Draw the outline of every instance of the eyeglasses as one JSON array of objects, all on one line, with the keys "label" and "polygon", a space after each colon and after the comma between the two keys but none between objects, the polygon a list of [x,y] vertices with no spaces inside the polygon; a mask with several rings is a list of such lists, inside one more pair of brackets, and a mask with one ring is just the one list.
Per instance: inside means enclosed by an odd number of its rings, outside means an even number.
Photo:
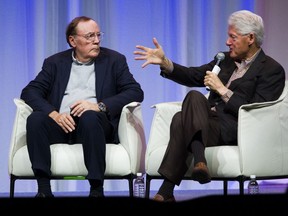
[{"label": "eyeglasses", "polygon": [[75,34],[78,36],[84,37],[87,41],[92,42],[94,41],[96,37],[97,37],[100,42],[103,38],[104,32],[92,32],[90,33],[89,33],[85,35],[81,35]]},{"label": "eyeglasses", "polygon": [[249,35],[249,33],[245,34],[239,35],[236,35],[232,34],[228,36],[228,37],[232,39],[232,41],[234,41],[238,40],[239,36],[241,36],[241,37]]}]

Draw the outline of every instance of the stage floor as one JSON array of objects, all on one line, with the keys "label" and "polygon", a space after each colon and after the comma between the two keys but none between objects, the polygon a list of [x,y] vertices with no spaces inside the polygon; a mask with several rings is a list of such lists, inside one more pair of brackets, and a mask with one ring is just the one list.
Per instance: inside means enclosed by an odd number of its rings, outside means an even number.
[{"label": "stage floor", "polygon": [[[177,189],[173,192],[177,202],[186,201],[197,198],[216,195],[223,195],[223,189],[211,189],[189,190],[177,190]],[[276,184],[267,182],[259,184],[260,191],[260,195],[276,195],[287,194],[288,184]],[[74,192],[68,191],[70,192],[54,192],[55,197],[61,197],[59,198],[68,197],[88,197],[89,191],[80,191]],[[105,197],[129,197],[129,191],[105,191]],[[25,198],[31,198],[35,196],[35,192],[23,193],[15,192],[14,197]],[[239,189],[228,189],[228,195],[235,195],[239,194]],[[0,198],[9,198],[9,193],[0,193]],[[151,200],[157,191],[152,190],[149,197]],[[245,194],[247,194],[247,190],[245,190]]]}]

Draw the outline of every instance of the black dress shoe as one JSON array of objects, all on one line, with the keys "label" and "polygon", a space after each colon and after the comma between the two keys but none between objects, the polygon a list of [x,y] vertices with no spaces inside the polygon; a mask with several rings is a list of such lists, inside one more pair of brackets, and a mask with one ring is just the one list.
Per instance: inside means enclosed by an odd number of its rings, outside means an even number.
[{"label": "black dress shoe", "polygon": [[175,197],[173,196],[170,197],[165,199],[163,196],[157,193],[153,198],[154,201],[161,202],[176,202]]},{"label": "black dress shoe", "polygon": [[35,197],[36,198],[53,198],[54,196],[55,195],[51,194],[48,195],[41,192],[38,192]]},{"label": "black dress shoe", "polygon": [[100,198],[104,197],[104,195],[103,191],[95,190],[90,190],[89,197],[94,198]]},{"label": "black dress shoe", "polygon": [[197,181],[201,184],[205,184],[210,182],[211,181],[211,177],[207,166],[204,162],[198,162],[195,166],[192,171],[191,179]]}]

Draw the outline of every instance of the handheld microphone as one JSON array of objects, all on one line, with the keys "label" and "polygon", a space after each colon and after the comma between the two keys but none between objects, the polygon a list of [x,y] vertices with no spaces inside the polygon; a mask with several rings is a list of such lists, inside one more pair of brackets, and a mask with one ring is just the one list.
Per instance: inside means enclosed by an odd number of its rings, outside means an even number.
[{"label": "handheld microphone", "polygon": [[[217,53],[216,57],[217,61],[212,70],[212,72],[216,74],[217,76],[220,71],[221,69],[219,66],[220,62],[224,60],[225,56],[223,52],[218,52],[220,53]],[[207,85],[206,90],[210,90],[210,89]]]}]

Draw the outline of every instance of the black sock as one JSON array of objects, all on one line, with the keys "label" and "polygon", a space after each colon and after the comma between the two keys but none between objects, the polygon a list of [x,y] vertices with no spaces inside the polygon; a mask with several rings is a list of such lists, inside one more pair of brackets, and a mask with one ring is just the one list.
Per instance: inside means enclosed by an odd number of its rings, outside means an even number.
[{"label": "black sock", "polygon": [[50,179],[49,175],[39,170],[38,170],[34,172],[37,181],[38,187],[38,193],[43,193],[47,196],[49,196],[53,195],[52,192],[51,188]]},{"label": "black sock", "polygon": [[191,150],[193,154],[194,160],[194,165],[195,165],[199,162],[205,162],[203,163],[207,164],[205,156],[205,148],[203,144],[203,143],[198,140],[193,140],[191,144]]},{"label": "black sock", "polygon": [[38,187],[38,191],[39,193],[43,193],[47,196],[53,195],[52,194],[52,192],[50,183],[50,179],[45,177],[40,177],[38,178],[37,179]]},{"label": "black sock", "polygon": [[174,193],[173,193],[175,185],[174,183],[165,178],[162,184],[159,189],[158,194],[162,195],[164,198],[165,199],[171,198],[172,197]]},{"label": "black sock", "polygon": [[90,185],[90,191],[94,190],[97,191],[101,192],[102,191],[103,193],[103,181],[92,179],[87,180],[89,181]]}]

